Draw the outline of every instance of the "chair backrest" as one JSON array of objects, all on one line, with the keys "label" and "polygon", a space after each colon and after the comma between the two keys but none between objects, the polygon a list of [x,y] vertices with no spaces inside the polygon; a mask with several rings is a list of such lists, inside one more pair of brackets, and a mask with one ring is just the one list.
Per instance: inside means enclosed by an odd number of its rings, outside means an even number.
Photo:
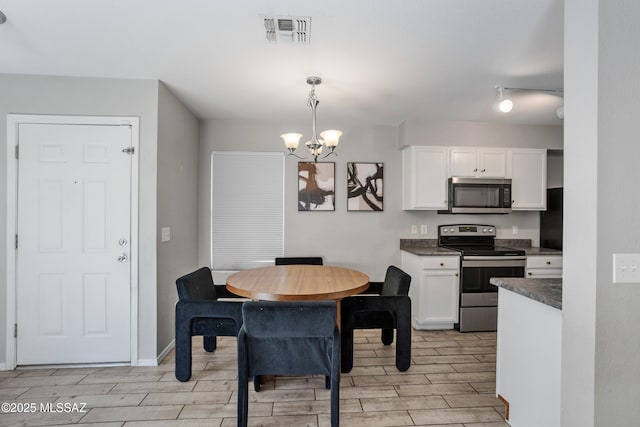
[{"label": "chair backrest", "polygon": [[181,277],[176,280],[177,291],[180,300],[216,300],[217,298],[216,291],[211,274],[211,270],[207,267],[202,267],[195,271]]},{"label": "chair backrest", "polygon": [[381,292],[381,295],[387,296],[392,295],[408,295],[411,280],[411,276],[402,270],[392,265],[388,267],[385,277]]},{"label": "chair backrest", "polygon": [[275,260],[275,265],[301,265],[299,264],[308,265],[323,265],[323,261],[322,257],[276,257]]},{"label": "chair backrest", "polygon": [[243,305],[244,328],[247,336],[260,338],[271,337],[332,337],[336,324],[336,301],[247,301]]},{"label": "chair backrest", "polygon": [[248,375],[279,374],[316,374],[331,375],[333,363],[337,363],[339,344],[339,333],[336,321],[336,301],[301,302],[297,301],[286,302],[262,301],[260,302],[244,302],[243,307],[243,325],[239,334],[239,349],[243,348],[246,353],[241,357],[248,362]]}]

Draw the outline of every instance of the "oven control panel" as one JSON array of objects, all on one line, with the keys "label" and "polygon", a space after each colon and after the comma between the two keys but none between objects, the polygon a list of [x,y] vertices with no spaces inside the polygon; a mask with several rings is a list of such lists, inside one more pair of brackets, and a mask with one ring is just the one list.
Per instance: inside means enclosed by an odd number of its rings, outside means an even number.
[{"label": "oven control panel", "polygon": [[438,228],[438,235],[442,236],[446,235],[451,236],[483,236],[496,237],[496,230],[495,226],[491,225],[465,224],[453,224],[451,225],[440,225]]}]

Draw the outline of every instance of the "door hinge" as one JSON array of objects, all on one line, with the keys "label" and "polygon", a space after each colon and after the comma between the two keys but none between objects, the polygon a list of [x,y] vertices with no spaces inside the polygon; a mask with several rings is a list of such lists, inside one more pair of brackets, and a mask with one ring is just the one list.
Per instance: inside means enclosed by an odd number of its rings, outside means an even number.
[{"label": "door hinge", "polygon": [[16,145],[15,148],[15,158],[18,159],[19,157],[19,145]]},{"label": "door hinge", "polygon": [[16,233],[15,238],[15,249],[18,249],[18,236]]},{"label": "door hinge", "polygon": [[128,154],[134,154],[135,152],[135,151],[134,147],[127,147],[123,149],[122,148],[122,152]]},{"label": "door hinge", "polygon": [[14,338],[17,338],[17,323],[14,323]]}]

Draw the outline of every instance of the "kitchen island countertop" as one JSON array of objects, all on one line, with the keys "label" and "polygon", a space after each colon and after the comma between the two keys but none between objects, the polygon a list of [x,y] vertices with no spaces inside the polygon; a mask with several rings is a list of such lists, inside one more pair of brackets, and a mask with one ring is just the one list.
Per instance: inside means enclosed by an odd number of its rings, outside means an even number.
[{"label": "kitchen island countertop", "polygon": [[562,279],[553,278],[533,279],[506,277],[508,278],[500,278],[499,277],[489,279],[492,285],[506,289],[536,301],[561,310],[562,308]]}]

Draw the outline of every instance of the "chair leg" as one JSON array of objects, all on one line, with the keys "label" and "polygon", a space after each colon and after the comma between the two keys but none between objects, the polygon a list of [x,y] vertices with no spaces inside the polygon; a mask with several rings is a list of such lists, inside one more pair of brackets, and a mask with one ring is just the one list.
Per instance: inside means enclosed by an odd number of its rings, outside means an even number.
[{"label": "chair leg", "polygon": [[261,389],[262,380],[261,376],[257,375],[255,375],[253,380],[254,384],[254,390],[258,393]]},{"label": "chair leg", "polygon": [[237,427],[246,427],[248,422],[248,378],[239,376],[238,387],[238,395],[237,418]]},{"label": "chair leg", "polygon": [[203,346],[205,351],[209,352],[213,352],[217,347],[217,337],[215,336],[204,336],[203,339]]},{"label": "chair leg", "polygon": [[326,389],[330,389],[331,387],[331,376],[327,375],[326,377],[325,375],[325,387]]},{"label": "chair leg", "polygon": [[343,328],[341,332],[341,372],[346,373],[351,372],[353,365],[353,329],[344,326],[343,323]]},{"label": "chair leg", "polygon": [[394,330],[392,329],[382,329],[381,334],[381,340],[384,345],[389,345],[393,343],[394,339]]},{"label": "chair leg", "polygon": [[339,427],[339,419],[340,415],[339,402],[340,398],[339,394],[340,388],[339,381],[340,383],[339,374],[331,377],[327,376],[326,378],[331,378],[330,385],[330,399],[331,421],[331,427]]},{"label": "chair leg", "polygon": [[396,348],[396,366],[399,371],[403,372],[409,369],[411,362],[411,331],[410,320],[406,318],[406,322],[398,321]]},{"label": "chair leg", "polygon": [[192,351],[191,334],[191,319],[185,319],[177,316],[176,320],[175,343],[175,375],[178,380],[182,382],[185,382],[189,380],[191,376]]}]

